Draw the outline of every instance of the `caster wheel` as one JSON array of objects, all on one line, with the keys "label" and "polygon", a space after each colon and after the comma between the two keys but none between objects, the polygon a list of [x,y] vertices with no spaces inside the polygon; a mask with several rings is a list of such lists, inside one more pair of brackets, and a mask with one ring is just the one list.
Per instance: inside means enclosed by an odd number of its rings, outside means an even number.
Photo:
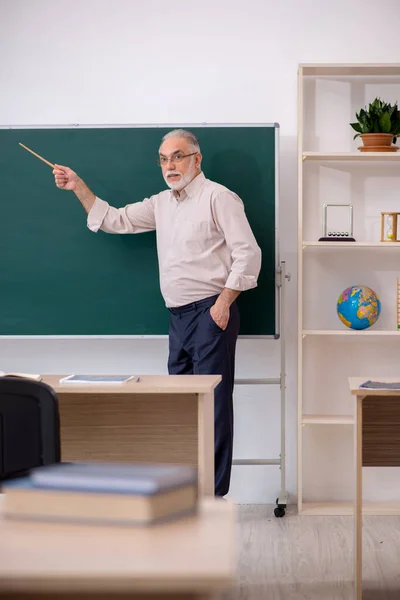
[{"label": "caster wheel", "polygon": [[286,515],[285,514],[286,504],[279,504],[279,498],[276,499],[276,503],[277,507],[274,509],[274,513],[275,517],[280,518],[281,518]]}]

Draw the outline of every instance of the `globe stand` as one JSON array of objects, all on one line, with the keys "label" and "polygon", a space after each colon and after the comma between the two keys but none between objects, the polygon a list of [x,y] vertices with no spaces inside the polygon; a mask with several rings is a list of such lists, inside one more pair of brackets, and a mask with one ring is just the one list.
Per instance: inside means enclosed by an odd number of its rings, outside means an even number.
[{"label": "globe stand", "polygon": [[[323,215],[322,226],[323,234],[318,241],[323,242],[354,242],[356,241],[353,235],[353,205],[335,204],[323,204]],[[344,231],[337,231],[338,227],[335,227],[336,231],[328,229],[328,208],[332,208],[331,207],[348,209],[348,226],[345,224],[340,227]]]}]

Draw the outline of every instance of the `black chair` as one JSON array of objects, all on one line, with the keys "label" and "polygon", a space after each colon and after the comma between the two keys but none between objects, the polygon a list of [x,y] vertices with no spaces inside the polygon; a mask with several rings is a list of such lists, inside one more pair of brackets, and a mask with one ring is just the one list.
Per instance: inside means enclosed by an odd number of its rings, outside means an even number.
[{"label": "black chair", "polygon": [[40,466],[60,462],[60,430],[58,400],[57,395],[51,387],[44,383],[16,377],[0,377],[0,481],[24,475],[28,473],[30,469]]}]

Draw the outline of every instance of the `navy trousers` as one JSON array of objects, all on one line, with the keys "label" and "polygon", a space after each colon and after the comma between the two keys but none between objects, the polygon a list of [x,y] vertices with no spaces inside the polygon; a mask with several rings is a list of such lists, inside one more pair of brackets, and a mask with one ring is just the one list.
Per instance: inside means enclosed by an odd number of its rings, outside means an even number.
[{"label": "navy trousers", "polygon": [[170,308],[169,347],[168,370],[170,374],[221,374],[222,380],[214,390],[215,414],[215,495],[224,496],[229,490],[232,463],[233,441],[233,396],[235,361],[235,352],[240,323],[239,309],[234,301],[230,308],[230,319],[227,327],[224,331],[215,323],[210,314],[210,309],[217,299],[217,295],[177,308]]}]

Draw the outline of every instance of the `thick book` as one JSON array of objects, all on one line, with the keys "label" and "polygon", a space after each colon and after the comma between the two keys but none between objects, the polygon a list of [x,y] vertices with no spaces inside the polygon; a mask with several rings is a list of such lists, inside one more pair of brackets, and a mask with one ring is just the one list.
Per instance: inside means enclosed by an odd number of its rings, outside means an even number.
[{"label": "thick book", "polygon": [[[4,482],[2,490],[4,494],[4,514],[5,518],[33,519],[121,525],[119,524],[146,525],[195,513],[197,508],[198,491],[196,469],[184,466],[164,465],[111,465],[89,464],[61,465],[34,469],[30,476]],[[64,470],[69,474],[64,477],[59,473]],[[42,470],[43,478],[38,477]],[[82,483],[86,475],[86,484]],[[71,476],[75,470],[75,477]]]}]

